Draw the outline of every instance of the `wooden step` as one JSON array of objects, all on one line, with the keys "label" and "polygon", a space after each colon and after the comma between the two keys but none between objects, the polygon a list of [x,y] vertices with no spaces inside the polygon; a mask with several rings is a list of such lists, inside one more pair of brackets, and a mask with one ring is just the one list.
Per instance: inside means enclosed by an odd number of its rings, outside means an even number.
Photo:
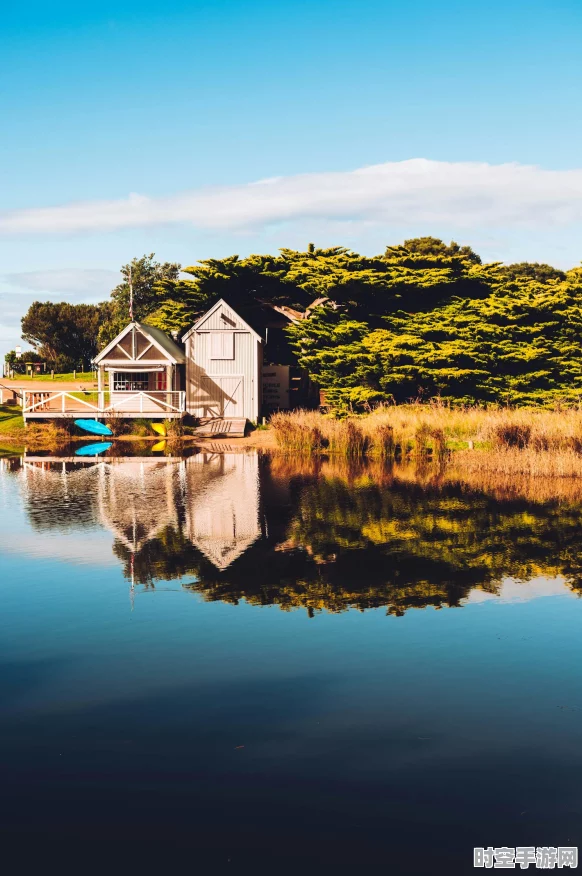
[{"label": "wooden step", "polygon": [[217,418],[202,424],[195,429],[194,436],[215,438],[224,436],[229,438],[240,437],[244,437],[246,425],[246,418],[227,418],[219,419]]}]

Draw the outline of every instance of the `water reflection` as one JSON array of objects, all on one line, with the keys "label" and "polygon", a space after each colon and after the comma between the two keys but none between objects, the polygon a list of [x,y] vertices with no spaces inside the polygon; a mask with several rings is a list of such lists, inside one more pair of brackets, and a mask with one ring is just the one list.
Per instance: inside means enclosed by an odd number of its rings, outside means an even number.
[{"label": "water reflection", "polygon": [[349,466],[322,460],[298,462],[285,457],[253,454],[200,452],[186,458],[103,458],[86,462],[50,458],[3,461],[6,474],[19,476],[27,517],[38,534],[107,530],[113,534],[113,553],[136,588],[154,588],[157,582],[172,580],[207,599],[305,609],[310,613],[385,606],[390,614],[401,615],[410,608],[457,606],[489,598],[518,599],[560,593],[574,595],[582,591],[582,499],[571,492],[529,491],[526,485],[463,481],[454,473],[390,470],[373,465]]},{"label": "water reflection", "polygon": [[189,460],[186,470],[186,534],[191,543],[219,570],[224,570],[247,550],[261,535],[259,519],[259,498],[260,492],[258,459],[257,455],[235,454],[199,454]]}]

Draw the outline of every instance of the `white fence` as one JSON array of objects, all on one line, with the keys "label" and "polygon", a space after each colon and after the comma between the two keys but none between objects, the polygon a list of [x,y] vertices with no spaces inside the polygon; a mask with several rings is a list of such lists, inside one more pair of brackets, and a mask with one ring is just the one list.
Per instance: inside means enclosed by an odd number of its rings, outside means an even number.
[{"label": "white fence", "polygon": [[185,391],[124,392],[94,391],[35,391],[22,391],[22,410],[24,418],[62,417],[82,415],[90,416],[101,415],[132,417],[147,416],[180,417],[185,411]]}]

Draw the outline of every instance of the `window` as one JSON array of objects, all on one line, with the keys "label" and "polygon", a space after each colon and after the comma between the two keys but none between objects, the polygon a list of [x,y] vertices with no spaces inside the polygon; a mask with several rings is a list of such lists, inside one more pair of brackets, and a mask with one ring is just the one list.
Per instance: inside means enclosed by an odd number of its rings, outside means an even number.
[{"label": "window", "polygon": [[149,377],[148,373],[123,372],[114,372],[113,378],[113,387],[114,391],[147,391]]},{"label": "window", "polygon": [[210,359],[234,359],[234,333],[228,331],[210,332]]}]

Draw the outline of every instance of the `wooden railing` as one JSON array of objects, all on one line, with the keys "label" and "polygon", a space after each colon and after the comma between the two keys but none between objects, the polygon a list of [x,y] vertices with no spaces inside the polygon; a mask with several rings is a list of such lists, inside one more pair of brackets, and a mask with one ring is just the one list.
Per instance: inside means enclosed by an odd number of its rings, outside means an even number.
[{"label": "wooden railing", "polygon": [[87,392],[77,391],[73,392],[61,391],[56,392],[35,390],[22,392],[23,400],[22,413],[26,419],[26,415],[43,416],[65,416],[69,414],[88,415],[123,414],[136,416],[143,415],[182,415],[185,410],[185,391],[120,392],[99,391]]}]

